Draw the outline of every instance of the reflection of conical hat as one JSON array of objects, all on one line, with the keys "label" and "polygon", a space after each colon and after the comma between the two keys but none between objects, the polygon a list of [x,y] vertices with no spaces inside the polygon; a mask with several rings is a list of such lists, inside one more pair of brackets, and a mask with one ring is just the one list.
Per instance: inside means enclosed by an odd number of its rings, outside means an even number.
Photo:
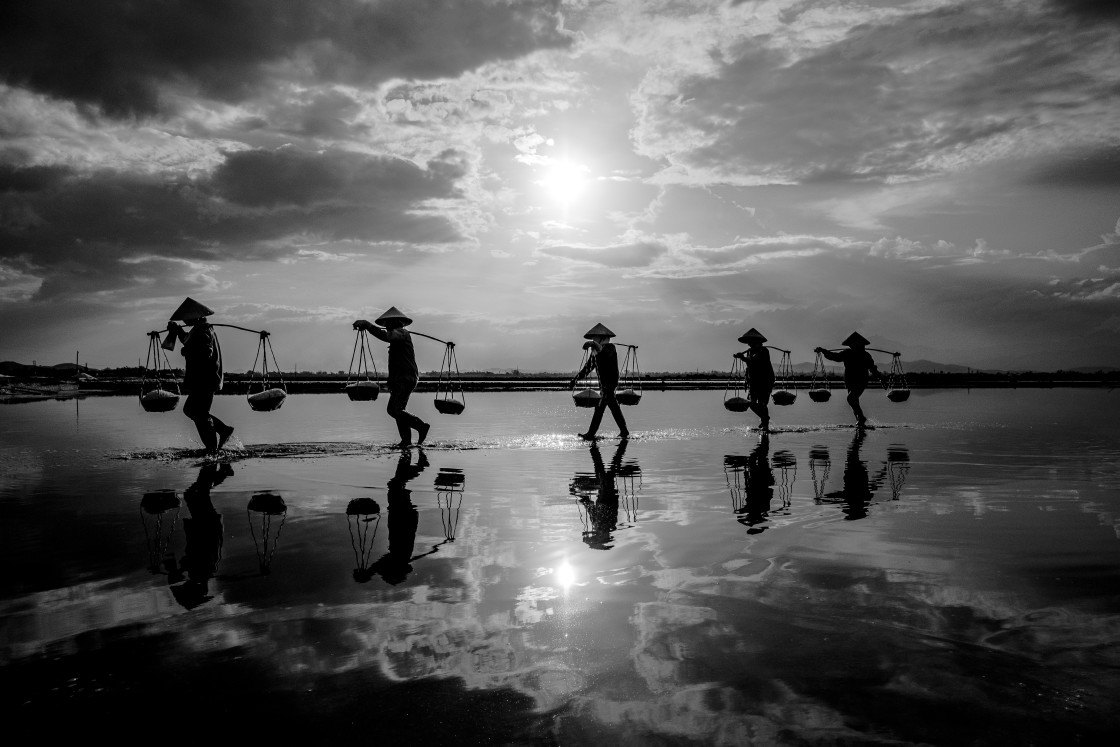
[{"label": "reflection of conical hat", "polygon": [[755,329],[753,327],[744,334],[737,340],[742,343],[749,343],[753,341],[764,342],[768,339]]},{"label": "reflection of conical hat", "polygon": [[188,296],[180,305],[169,319],[172,321],[189,321],[199,319],[216,313],[204,305],[196,301]]},{"label": "reflection of conical hat", "polygon": [[400,321],[402,326],[406,326],[412,323],[413,320],[404,314],[393,305],[388,310],[375,320],[375,323],[381,326],[386,326],[386,322],[396,320]]},{"label": "reflection of conical hat", "polygon": [[601,323],[597,323],[594,327],[589,330],[584,336],[585,338],[590,339],[596,336],[614,337],[616,335],[611,330]]},{"label": "reflection of conical hat", "polygon": [[870,341],[865,338],[857,332],[854,332],[841,343],[846,346],[860,345],[865,346],[870,344]]}]

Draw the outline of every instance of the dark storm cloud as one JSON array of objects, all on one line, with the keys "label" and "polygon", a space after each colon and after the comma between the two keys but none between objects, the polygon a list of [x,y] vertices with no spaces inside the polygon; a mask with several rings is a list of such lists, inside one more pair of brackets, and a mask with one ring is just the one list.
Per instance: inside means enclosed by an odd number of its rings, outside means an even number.
[{"label": "dark storm cloud", "polygon": [[447,197],[456,196],[451,182],[464,174],[452,164],[435,162],[425,172],[410,162],[391,157],[361,156],[348,152],[307,153],[292,149],[282,149],[275,151],[247,151],[230,154],[213,176],[212,184],[219,195],[239,204],[250,206],[306,205],[340,200],[378,205],[393,203],[395,207],[405,207],[416,198]]},{"label": "dark storm cloud", "polygon": [[644,267],[650,265],[659,257],[667,253],[667,249],[664,245],[648,242],[620,245],[599,248],[564,246],[553,246],[540,249],[541,253],[551,256],[595,264],[612,268],[621,268]]},{"label": "dark storm cloud", "polygon": [[228,102],[244,100],[281,68],[296,80],[375,84],[392,77],[421,78],[455,76],[491,60],[515,58],[541,48],[566,46],[570,39],[558,29],[558,0],[447,2],[440,0],[286,0],[164,0],[160,2],[39,0],[0,4],[0,81],[95,107],[115,117],[159,114],[167,107],[161,91],[166,85]]},{"label": "dark storm cloud", "polygon": [[1080,18],[1089,23],[1095,23],[1103,20],[1120,21],[1120,4],[1114,0],[1051,0],[1051,4],[1060,12]]},{"label": "dark storm cloud", "polygon": [[150,285],[172,280],[193,264],[229,259],[281,259],[298,253],[283,242],[290,237],[311,237],[318,241],[395,242],[410,244],[447,243],[460,237],[447,218],[418,212],[426,200],[456,197],[456,182],[466,170],[454,153],[446,152],[423,169],[404,160],[340,151],[313,153],[285,150],[232,153],[210,178],[168,178],[104,171],[81,176],[58,169],[0,169],[0,217],[0,263],[43,279],[37,298]]},{"label": "dark storm cloud", "polygon": [[1047,163],[1033,170],[1029,177],[1030,181],[1038,184],[1065,187],[1093,187],[1120,188],[1120,147],[1113,146],[1053,159]]},{"label": "dark storm cloud", "polygon": [[[635,132],[648,155],[670,155],[677,163],[735,177],[774,183],[880,182],[928,177],[1007,152],[1007,142],[1052,128],[1056,138],[1071,133],[1060,126],[1042,127],[1047,120],[1069,125],[1120,97],[1109,69],[1089,69],[1082,61],[1095,53],[1104,58],[1114,53],[1114,29],[1081,24],[1054,13],[1032,13],[1020,7],[967,3],[851,28],[845,37],[798,58],[768,46],[768,38],[747,40],[721,57],[716,73],[685,78],[676,90],[654,92]],[[1082,135],[1098,144],[1113,141],[1103,126],[1097,135]]]}]

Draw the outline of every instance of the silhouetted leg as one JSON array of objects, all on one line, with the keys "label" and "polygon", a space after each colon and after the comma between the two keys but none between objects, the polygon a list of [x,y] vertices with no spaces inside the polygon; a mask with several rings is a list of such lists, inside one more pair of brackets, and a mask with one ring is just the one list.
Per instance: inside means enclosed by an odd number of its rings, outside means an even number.
[{"label": "silhouetted leg", "polygon": [[857,425],[862,425],[866,422],[866,418],[862,410],[859,399],[865,388],[859,388],[857,389],[849,389],[846,399],[856,417]]},{"label": "silhouetted leg", "polygon": [[629,435],[627,425],[621,407],[615,398],[614,393],[610,391],[609,396],[603,395],[607,401],[607,405],[610,409],[612,415],[620,431],[620,436],[626,439]]},{"label": "silhouetted leg", "polygon": [[764,396],[757,398],[752,398],[749,404],[750,409],[759,416],[760,420],[759,427],[764,430],[768,430],[769,426],[770,418],[768,409],[769,391],[767,391]]},{"label": "silhouetted leg", "polygon": [[387,412],[396,422],[402,445],[411,444],[411,430],[415,428],[422,436],[427,434],[428,425],[418,417],[405,411],[412,389],[399,388],[391,391],[387,408]]},{"label": "silhouetted leg", "polygon": [[586,439],[594,438],[600,425],[605,410],[607,406],[606,397],[601,396],[594,409],[592,419],[587,431],[583,434],[579,434]]},{"label": "silhouetted leg", "polygon": [[233,427],[226,424],[217,417],[212,415],[210,417],[217,440],[216,449],[222,449],[234,431]]},{"label": "silhouetted leg", "polygon": [[218,438],[214,425],[213,419],[209,412],[213,399],[214,394],[191,393],[184,404],[183,413],[194,422],[202,444],[207,451],[216,451]]}]

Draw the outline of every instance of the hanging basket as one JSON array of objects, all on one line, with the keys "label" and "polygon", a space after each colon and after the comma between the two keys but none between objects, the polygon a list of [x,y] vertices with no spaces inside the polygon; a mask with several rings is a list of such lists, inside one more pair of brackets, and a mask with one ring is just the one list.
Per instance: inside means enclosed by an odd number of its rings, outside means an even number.
[{"label": "hanging basket", "polygon": [[724,407],[728,410],[734,412],[747,412],[750,408],[750,403],[748,399],[740,396],[732,396],[724,399]]},{"label": "hanging basket", "polygon": [[[287,396],[286,389],[269,339],[270,335],[267,331],[262,331],[250,378],[247,394],[247,401],[252,410],[262,412],[274,411],[281,407]],[[257,379],[257,361],[260,361],[260,373]]]},{"label": "hanging basket", "polygon": [[896,353],[892,356],[891,368],[885,386],[887,393],[887,398],[892,402],[903,402],[909,399],[910,395],[910,390],[907,383],[905,373],[901,365],[900,354]]},{"label": "hanging basket", "polygon": [[465,409],[465,394],[457,362],[454,342],[446,342],[437,385],[435,398],[433,403],[436,410],[441,414],[456,415],[461,414]]},{"label": "hanging basket", "polygon": [[349,384],[345,386],[345,392],[351,401],[372,401],[377,399],[380,391],[380,385],[375,381],[360,381]]},{"label": "hanging basket", "polygon": [[823,353],[817,352],[815,359],[808,392],[810,399],[814,402],[826,402],[830,400],[831,394],[831,381],[828,376]]},{"label": "hanging basket", "polygon": [[790,351],[781,350],[782,356],[775,376],[780,388],[772,393],[772,399],[775,405],[782,406],[792,405],[797,399],[792,380],[793,375]]},{"label": "hanging basket", "polygon": [[280,408],[286,398],[286,392],[282,389],[274,387],[249,395],[247,399],[250,406],[254,411],[272,411]]},{"label": "hanging basket", "polygon": [[461,414],[465,408],[465,404],[461,401],[450,399],[446,399],[436,398],[433,403],[436,410],[442,414],[453,414],[451,415]]},{"label": "hanging basket", "polygon": [[175,409],[180,399],[180,394],[162,389],[153,389],[145,393],[140,396],[140,403],[143,409],[148,412],[167,412]]},{"label": "hanging basket", "polygon": [[774,391],[772,395],[772,399],[775,405],[784,406],[793,405],[797,397],[794,392],[787,390]]},{"label": "hanging basket", "polygon": [[750,408],[750,402],[745,395],[747,394],[746,377],[746,363],[741,359],[733,355],[733,362],[725,388],[723,403],[726,409],[733,412],[747,412]]},{"label": "hanging basket", "polygon": [[641,380],[641,375],[637,357],[637,346],[627,345],[627,351],[624,361],[618,389],[615,393],[615,399],[620,405],[631,406],[638,405],[643,394]]},{"label": "hanging basket", "polygon": [[577,407],[592,408],[598,405],[601,398],[600,393],[596,390],[589,388],[584,388],[573,395],[574,402]]},{"label": "hanging basket", "polygon": [[346,394],[351,401],[375,401],[380,393],[380,385],[376,380],[378,373],[365,329],[358,329],[356,335],[351,362],[344,388]]},{"label": "hanging basket", "polygon": [[[592,366],[588,372],[588,377],[582,380],[583,386],[572,394],[575,406],[583,408],[594,408],[599,404],[601,396],[597,370]],[[592,352],[596,347],[594,342],[590,341],[584,344],[581,362],[576,374],[577,378],[582,373],[589,363]]]},{"label": "hanging basket", "polygon": [[619,404],[629,406],[636,405],[641,401],[642,393],[631,388],[616,391],[615,398]]},{"label": "hanging basket", "polygon": [[140,404],[146,412],[167,412],[175,409],[180,398],[177,383],[168,380],[170,368],[166,358],[166,353],[159,343],[159,331],[148,332],[149,343],[139,397]]}]

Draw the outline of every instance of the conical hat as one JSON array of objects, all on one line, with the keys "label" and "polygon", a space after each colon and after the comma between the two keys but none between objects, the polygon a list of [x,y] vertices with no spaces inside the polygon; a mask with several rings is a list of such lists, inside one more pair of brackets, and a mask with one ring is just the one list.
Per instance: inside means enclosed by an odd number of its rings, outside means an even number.
[{"label": "conical hat", "polygon": [[190,321],[205,317],[216,313],[204,305],[196,301],[189,297],[187,297],[174,312],[169,319],[172,321]]},{"label": "conical hat", "polygon": [[396,320],[401,322],[401,326],[407,326],[414,321],[394,306],[392,306],[374,321],[381,326],[386,326],[386,322]]},{"label": "conical hat", "polygon": [[865,346],[870,344],[870,341],[865,338],[857,332],[854,332],[841,343],[846,346],[860,345]]},{"label": "conical hat", "polygon": [[597,323],[595,326],[585,333],[584,338],[591,339],[596,336],[614,337],[616,335],[611,330],[601,323]]},{"label": "conical hat", "polygon": [[742,343],[749,343],[753,341],[764,342],[768,339],[755,329],[753,327],[744,334],[738,338],[738,341]]}]

